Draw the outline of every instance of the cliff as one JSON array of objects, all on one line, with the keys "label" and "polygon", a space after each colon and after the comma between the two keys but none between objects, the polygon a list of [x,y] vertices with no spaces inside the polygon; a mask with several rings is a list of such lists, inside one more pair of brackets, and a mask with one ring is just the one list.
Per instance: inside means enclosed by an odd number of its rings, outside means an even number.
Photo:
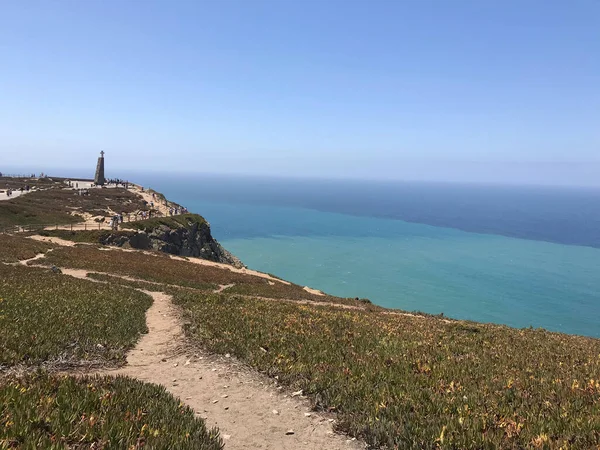
[{"label": "cliff", "polygon": [[238,267],[244,267],[243,263],[228,251],[212,236],[209,223],[201,216],[196,214],[186,214],[177,216],[145,220],[140,222],[124,223],[121,228],[128,228],[135,231],[105,232],[99,237],[100,244],[109,245],[145,250],[156,250],[179,256],[196,257],[216,262],[228,264]]}]

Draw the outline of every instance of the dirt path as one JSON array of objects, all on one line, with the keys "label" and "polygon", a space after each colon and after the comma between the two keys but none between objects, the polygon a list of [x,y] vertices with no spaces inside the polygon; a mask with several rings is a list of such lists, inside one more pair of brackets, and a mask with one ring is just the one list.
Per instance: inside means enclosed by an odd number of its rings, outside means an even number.
[{"label": "dirt path", "polygon": [[60,238],[56,237],[52,237],[37,235],[29,235],[31,236],[26,236],[30,239],[38,241],[53,243],[57,245],[71,247],[75,246],[76,242],[67,240]]},{"label": "dirt path", "polygon": [[152,198],[152,192],[148,192],[147,190],[142,191],[140,187],[133,185],[130,189],[131,192],[133,192],[139,196],[149,204],[154,202],[154,208],[158,210],[165,216],[169,216],[169,206],[164,204],[159,198]]},{"label": "dirt path", "polygon": [[235,283],[231,283],[231,284],[220,285],[219,288],[216,289],[212,292],[215,293],[220,293],[227,289],[231,288],[231,287],[235,286]]},{"label": "dirt path", "polygon": [[324,296],[325,295],[322,291],[311,288],[307,286],[304,286],[304,290],[312,294],[320,296]]},{"label": "dirt path", "polygon": [[143,336],[136,347],[129,353],[126,366],[110,373],[130,376],[145,381],[163,385],[171,392],[195,410],[197,414],[206,420],[207,425],[219,427],[227,449],[354,449],[363,448],[358,442],[336,434],[332,430],[332,422],[327,418],[310,411],[307,401],[283,394],[274,386],[272,381],[255,373],[231,358],[211,356],[196,351],[192,354],[184,351],[179,347],[184,339],[177,312],[171,303],[170,296],[163,293],[145,292],[153,297],[154,303],[147,313],[148,334]]},{"label": "dirt path", "polygon": [[[215,262],[197,257],[185,257],[174,255],[168,255],[171,259],[184,262],[201,265],[215,267],[233,272],[254,276],[266,279],[274,283],[278,282],[290,286],[290,282],[277,278],[265,273],[246,268],[237,268],[229,264]],[[62,246],[74,246],[77,244],[86,244],[84,243],[78,243],[55,237],[50,237],[38,235],[32,235],[27,237],[34,240],[53,243]],[[100,248],[101,250],[110,251],[132,252],[141,253],[152,256],[157,255],[151,251],[147,251],[110,246]],[[320,293],[316,295],[324,295],[321,291],[313,290],[309,288],[305,288],[308,292],[315,293]]]},{"label": "dirt path", "polygon": [[7,195],[6,190],[3,190],[5,191],[0,193],[0,201],[5,201],[13,199],[26,194],[30,192],[32,192],[32,190],[28,191],[24,191],[22,192],[19,190],[12,190],[12,195],[10,196]]},{"label": "dirt path", "polygon": [[[225,443],[225,449],[277,449],[321,450],[361,449],[365,446],[353,439],[333,433],[334,418],[313,412],[307,399],[285,393],[274,381],[254,371],[233,358],[206,354],[196,349],[191,350],[184,347],[185,339],[180,323],[178,312],[171,302],[171,296],[161,292],[142,291],[153,297],[153,304],[147,312],[146,318],[149,331],[128,354],[127,365],[119,369],[103,372],[112,375],[124,375],[164,386],[169,392],[178,397],[204,419],[209,427],[218,426]],[[75,269],[61,269],[63,274],[87,280],[87,270]]]},{"label": "dirt path", "polygon": [[183,261],[195,264],[210,266],[216,267],[228,270],[232,272],[250,275],[262,278],[269,280],[274,283],[277,282],[287,285],[291,284],[290,282],[277,278],[265,273],[246,268],[238,268],[233,266],[229,264],[220,263],[196,257],[184,257],[173,255],[169,255],[170,259],[176,260]]},{"label": "dirt path", "polygon": [[40,253],[35,256],[31,258],[23,260],[21,260],[18,262],[22,265],[28,265],[29,262],[35,261],[44,257],[45,257],[45,253]]}]

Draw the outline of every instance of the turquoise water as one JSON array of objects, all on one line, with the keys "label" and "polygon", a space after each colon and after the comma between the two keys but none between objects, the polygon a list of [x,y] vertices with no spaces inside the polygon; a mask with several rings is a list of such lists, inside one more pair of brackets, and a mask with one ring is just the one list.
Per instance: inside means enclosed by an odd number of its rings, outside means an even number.
[{"label": "turquoise water", "polygon": [[[209,216],[216,237],[251,268],[275,274],[293,282],[318,288],[328,293],[340,296],[368,298],[379,305],[412,311],[416,310],[458,318],[506,324],[517,327],[531,326],[584,335],[600,336],[598,321],[600,314],[600,249],[573,246],[474,233],[395,220],[359,217],[294,208],[200,202],[196,201],[193,208]],[[270,223],[269,216],[276,222],[285,221],[302,234],[244,238],[227,237],[232,222],[242,227],[257,227],[264,222]]]},{"label": "turquoise water", "polygon": [[[302,285],[307,285],[337,296],[367,298],[379,305],[411,311],[415,310],[462,319],[505,324],[517,327],[539,327],[569,333],[600,337],[600,249],[595,247],[598,240],[600,194],[593,192],[558,191],[528,192],[488,188],[490,193],[471,188],[451,191],[439,186],[411,187],[409,203],[399,189],[394,192],[397,207],[385,195],[385,187],[373,195],[359,195],[360,187],[341,189],[333,195],[330,186],[326,190],[312,184],[292,192],[285,181],[265,181],[262,185],[246,180],[175,180],[151,179],[152,187],[207,218],[217,239],[251,268],[274,274]],[[380,217],[387,214],[396,217],[405,215],[437,225],[441,222],[455,224],[454,228]],[[564,245],[581,241],[590,246]],[[341,212],[357,210],[360,216]],[[506,235],[528,236],[527,240]],[[312,204],[314,208],[303,207],[299,204]],[[484,207],[486,199],[495,202]]]}]

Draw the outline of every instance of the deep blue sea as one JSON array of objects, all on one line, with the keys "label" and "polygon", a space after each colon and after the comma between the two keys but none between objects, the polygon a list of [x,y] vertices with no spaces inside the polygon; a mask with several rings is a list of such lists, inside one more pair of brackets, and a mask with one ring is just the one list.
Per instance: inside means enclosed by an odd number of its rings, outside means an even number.
[{"label": "deep blue sea", "polygon": [[518,327],[541,327],[556,331],[600,337],[600,189],[351,181],[333,181],[198,175],[174,176],[144,174],[131,178],[166,194],[169,198],[204,216],[211,224],[214,236],[251,268],[272,273],[302,285],[314,287],[335,295],[368,298],[379,305],[411,311],[416,310],[463,319],[500,323]]}]

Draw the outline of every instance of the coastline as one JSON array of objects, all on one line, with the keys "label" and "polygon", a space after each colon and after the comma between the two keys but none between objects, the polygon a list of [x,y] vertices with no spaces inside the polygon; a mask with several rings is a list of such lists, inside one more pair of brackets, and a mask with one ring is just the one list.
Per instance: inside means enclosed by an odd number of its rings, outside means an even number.
[{"label": "coastline", "polygon": [[[0,399],[7,395],[19,400],[8,402],[17,434],[32,421],[21,420],[27,407],[39,414],[39,396],[28,393],[60,384],[75,399],[82,383],[83,394],[104,397],[105,389],[95,395],[90,385],[110,386],[110,392],[121,396],[120,375],[126,375],[128,397],[118,402],[120,414],[106,416],[108,409],[91,406],[84,413],[128,432],[123,442],[136,442],[142,434],[149,447],[164,438],[186,440],[186,433],[170,433],[178,426],[219,427],[208,437],[217,449],[222,441],[230,448],[301,449],[394,448],[405,442],[404,448],[440,447],[440,433],[449,448],[525,448],[533,442],[567,445],[575,432],[583,449],[599,444],[595,425],[588,418],[600,417],[596,396],[600,391],[600,340],[537,329],[523,329],[382,308],[364,299],[338,297],[261,272],[209,260],[220,257],[205,218],[189,213],[119,223],[116,230],[37,229],[30,232],[0,233],[0,339],[8,345],[0,349]],[[0,205],[0,221],[26,218],[39,226],[49,218],[62,221],[87,220],[81,213],[107,217],[119,210],[134,217],[149,204],[138,194],[121,189],[97,189],[83,195],[57,187]],[[152,412],[174,404],[179,412],[133,422],[129,416],[123,423],[122,404],[142,410],[152,403]],[[42,411],[53,426],[57,414],[82,403],[58,401]],[[552,437],[538,431],[552,422]],[[71,421],[62,427],[72,435]],[[43,377],[27,378],[43,370]],[[162,396],[150,394],[161,388]],[[168,448],[186,448],[174,443]]]}]

